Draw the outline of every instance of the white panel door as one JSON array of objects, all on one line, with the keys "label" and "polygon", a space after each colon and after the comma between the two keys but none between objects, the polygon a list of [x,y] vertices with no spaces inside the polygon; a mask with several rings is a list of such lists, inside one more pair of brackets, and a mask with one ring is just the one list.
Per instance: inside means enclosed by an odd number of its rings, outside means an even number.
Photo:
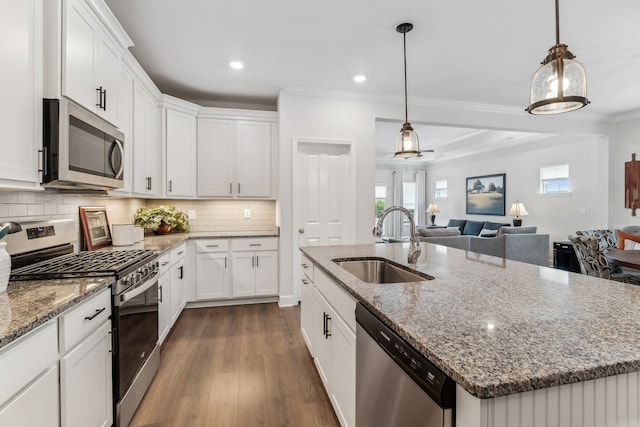
[{"label": "white panel door", "polygon": [[167,178],[166,189],[167,196],[184,196],[189,197],[194,195],[195,191],[193,168],[195,158],[194,153],[196,146],[196,117],[180,111],[166,109],[166,174]]},{"label": "white panel door", "polygon": [[351,168],[351,146],[344,144],[332,144],[298,143],[294,184],[295,199],[293,204],[298,208],[295,214],[301,236],[300,246],[307,246],[341,244],[350,243],[352,239],[350,232],[353,213],[350,201],[353,196],[351,192],[351,181],[353,172]]},{"label": "white panel door", "polygon": [[269,197],[271,193],[271,124],[266,122],[238,121],[237,124],[236,180],[237,184],[236,192],[239,197]]},{"label": "white panel door", "polygon": [[5,1],[0,4],[0,55],[3,59],[1,67],[2,79],[0,83],[0,91],[5,101],[0,107],[0,125],[3,131],[3,137],[0,146],[6,154],[0,160],[0,179],[13,181],[2,186],[14,185],[19,188],[21,181],[26,188],[35,189],[40,181],[37,151],[42,145],[42,2],[36,0],[22,1]]},{"label": "white panel door", "polygon": [[260,251],[255,253],[255,269],[256,273],[255,278],[255,294],[259,296],[278,295],[278,251]]},{"label": "white panel door", "polygon": [[236,252],[232,254],[232,281],[233,297],[246,297],[255,296],[256,291],[255,286],[255,252]]},{"label": "white panel door", "polygon": [[197,299],[202,300],[231,298],[232,294],[229,284],[228,271],[228,253],[198,253],[196,261],[197,274],[196,285],[197,289],[196,291]]},{"label": "white panel door", "polygon": [[235,138],[235,121],[218,119],[198,118],[197,123],[197,190],[198,196],[233,197],[234,174],[233,145]]},{"label": "white panel door", "polygon": [[88,109],[94,112],[99,98],[95,85],[96,77],[93,73],[96,69],[97,55],[96,49],[100,35],[100,29],[82,2],[75,0],[70,0],[64,10],[63,61],[63,84],[62,89],[63,93]]}]

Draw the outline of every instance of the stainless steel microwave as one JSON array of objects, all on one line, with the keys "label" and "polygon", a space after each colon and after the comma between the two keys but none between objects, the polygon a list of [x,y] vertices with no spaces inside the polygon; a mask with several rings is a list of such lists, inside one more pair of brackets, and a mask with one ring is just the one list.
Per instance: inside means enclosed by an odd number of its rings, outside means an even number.
[{"label": "stainless steel microwave", "polygon": [[93,113],[66,99],[44,99],[43,112],[43,186],[48,188],[75,189],[110,190],[123,187],[124,153],[124,134],[115,127]]}]

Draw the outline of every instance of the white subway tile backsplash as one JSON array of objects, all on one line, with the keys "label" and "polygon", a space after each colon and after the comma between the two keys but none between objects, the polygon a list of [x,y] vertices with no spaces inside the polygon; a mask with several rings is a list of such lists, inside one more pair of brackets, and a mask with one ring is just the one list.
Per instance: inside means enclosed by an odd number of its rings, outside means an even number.
[{"label": "white subway tile backsplash", "polygon": [[28,203],[27,208],[28,215],[33,216],[43,215],[44,213],[43,205],[41,204],[29,204]]},{"label": "white subway tile backsplash", "polygon": [[20,204],[16,203],[14,204],[10,204],[8,205],[9,211],[9,216],[16,217],[28,216],[28,212],[27,205],[25,204]]}]

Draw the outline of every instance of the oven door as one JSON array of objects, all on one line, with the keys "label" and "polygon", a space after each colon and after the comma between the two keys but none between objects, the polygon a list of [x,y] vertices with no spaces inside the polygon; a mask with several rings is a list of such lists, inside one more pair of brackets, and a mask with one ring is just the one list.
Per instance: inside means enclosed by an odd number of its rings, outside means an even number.
[{"label": "oven door", "polygon": [[114,355],[114,397],[116,402],[120,401],[131,386],[136,376],[155,348],[158,340],[158,287],[157,274],[155,274],[142,284],[133,288],[129,288],[126,292],[113,296]]}]

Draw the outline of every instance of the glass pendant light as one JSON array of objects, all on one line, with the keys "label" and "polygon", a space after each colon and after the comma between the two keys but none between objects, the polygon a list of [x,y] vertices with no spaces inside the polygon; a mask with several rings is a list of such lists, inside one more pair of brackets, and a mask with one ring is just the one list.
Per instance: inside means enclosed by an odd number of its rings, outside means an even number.
[{"label": "glass pendant light", "polygon": [[559,42],[559,0],[555,0],[556,28],[556,44],[549,49],[547,57],[543,60],[542,65],[535,73],[531,81],[530,98],[530,104],[525,110],[531,114],[543,115],[548,114],[556,114],[580,109],[590,103],[586,96],[586,75],[584,67],[579,62],[574,60],[575,56],[568,50],[568,46]]},{"label": "glass pendant light", "polygon": [[403,34],[404,52],[404,79],[405,101],[405,121],[399,134],[396,139],[395,152],[394,157],[406,158],[415,157],[421,157],[421,152],[419,146],[419,139],[408,120],[407,93],[407,78],[406,55],[406,33],[413,29],[413,25],[410,23],[404,23],[397,26],[396,31]]}]

